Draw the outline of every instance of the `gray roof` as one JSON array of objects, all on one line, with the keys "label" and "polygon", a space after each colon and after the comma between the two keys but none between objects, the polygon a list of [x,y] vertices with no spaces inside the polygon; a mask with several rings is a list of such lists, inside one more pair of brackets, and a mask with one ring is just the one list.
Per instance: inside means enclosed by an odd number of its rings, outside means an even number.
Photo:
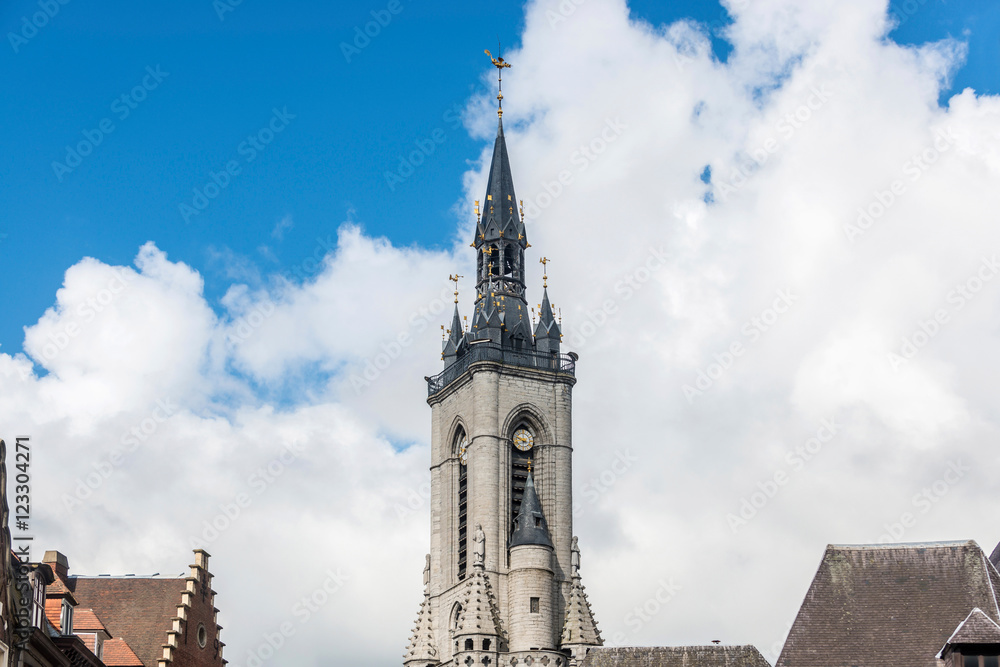
[{"label": "gray roof", "polygon": [[980,609],[975,608],[948,639],[947,644],[953,646],[963,645],[992,644],[1000,643],[1000,626]]},{"label": "gray roof", "polygon": [[777,667],[828,667],[832,665],[863,665],[867,667],[937,667],[936,654],[971,610],[978,607],[991,621],[1000,618],[996,597],[1000,576],[975,541],[874,545],[829,545],[800,609],[777,663]]},{"label": "gray roof", "polygon": [[476,231],[474,242],[477,248],[482,244],[501,239],[516,240],[523,249],[527,244],[524,226],[520,218],[518,202],[515,192],[503,130],[502,120],[498,120],[498,127],[483,206],[482,219]]},{"label": "gray roof", "polygon": [[522,545],[543,545],[553,547],[547,528],[547,524],[543,514],[541,504],[536,493],[531,472],[529,471],[525,486],[519,511],[514,523],[514,528],[510,542],[510,547]]},{"label": "gray roof", "polygon": [[733,646],[710,645],[704,646],[661,647],[621,647],[615,648],[603,647],[591,649],[582,663],[583,667],[771,667],[755,647],[749,645]]}]

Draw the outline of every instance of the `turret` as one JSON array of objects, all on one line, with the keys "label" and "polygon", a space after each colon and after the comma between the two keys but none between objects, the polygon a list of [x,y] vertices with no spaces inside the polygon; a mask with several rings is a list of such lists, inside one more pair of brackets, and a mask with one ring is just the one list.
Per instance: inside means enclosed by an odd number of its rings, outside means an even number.
[{"label": "turret", "polygon": [[529,469],[519,513],[515,520],[510,542],[510,576],[509,580],[510,646],[511,652],[555,648],[557,644],[554,634],[552,543],[540,502],[535,489],[532,475]]}]

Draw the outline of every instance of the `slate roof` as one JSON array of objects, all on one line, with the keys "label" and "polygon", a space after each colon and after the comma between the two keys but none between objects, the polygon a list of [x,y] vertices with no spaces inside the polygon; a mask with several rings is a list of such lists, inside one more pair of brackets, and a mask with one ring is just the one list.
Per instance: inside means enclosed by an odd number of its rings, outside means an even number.
[{"label": "slate roof", "polygon": [[1000,575],[975,541],[873,545],[829,545],[788,636],[775,667],[829,667],[833,665],[863,665],[867,667],[937,667],[936,655],[960,623],[977,607],[992,621],[1000,618],[996,596],[1000,583]]},{"label": "slate roof", "polygon": [[551,541],[540,501],[535,490],[532,474],[529,469],[518,515],[515,519],[514,526],[509,544],[511,548],[522,545],[541,545],[552,547]]},{"label": "slate roof", "polygon": [[110,577],[70,577],[67,582],[82,605],[93,609],[112,636],[125,639],[143,665],[147,667],[156,667],[158,658],[162,657],[162,646],[165,642],[186,585],[184,578]]},{"label": "slate roof", "polygon": [[582,667],[771,667],[766,660],[754,646],[733,646],[710,645],[704,646],[659,647],[603,647],[591,649],[582,663]]},{"label": "slate roof", "polygon": [[1000,643],[1000,626],[980,609],[976,608],[972,610],[969,615],[959,626],[947,641],[947,645],[990,644]]}]

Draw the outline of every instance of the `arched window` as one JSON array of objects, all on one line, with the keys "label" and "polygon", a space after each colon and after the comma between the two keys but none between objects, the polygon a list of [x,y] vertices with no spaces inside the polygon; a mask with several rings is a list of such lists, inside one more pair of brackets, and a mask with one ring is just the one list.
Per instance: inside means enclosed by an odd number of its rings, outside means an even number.
[{"label": "arched window", "polygon": [[478,253],[477,268],[477,275],[480,281],[485,277],[484,268],[484,255],[485,257],[484,249],[480,249],[480,252]]},{"label": "arched window", "polygon": [[487,638],[482,640],[482,650],[486,651],[490,650],[491,646],[491,640]]},{"label": "arched window", "polygon": [[456,432],[454,450],[459,462],[457,501],[457,523],[458,529],[457,533],[458,551],[458,579],[464,579],[467,569],[467,537],[468,533],[467,524],[468,490],[467,465],[468,461],[468,440],[463,428]]},{"label": "arched window", "polygon": [[512,246],[506,243],[503,252],[503,275],[512,275],[514,268],[514,250]]},{"label": "arched window", "polygon": [[472,638],[467,638],[465,641],[465,650],[470,651],[474,649],[474,642]]},{"label": "arched window", "polygon": [[513,530],[514,520],[519,512],[529,469],[532,463],[535,441],[534,433],[529,425],[522,423],[514,429],[511,439],[511,477],[510,482],[511,512],[509,520],[509,529]]},{"label": "arched window", "polygon": [[[462,610],[463,609],[461,604],[456,602],[453,606],[449,621],[449,630],[453,633],[457,630]],[[456,642],[456,650],[458,648]]]}]

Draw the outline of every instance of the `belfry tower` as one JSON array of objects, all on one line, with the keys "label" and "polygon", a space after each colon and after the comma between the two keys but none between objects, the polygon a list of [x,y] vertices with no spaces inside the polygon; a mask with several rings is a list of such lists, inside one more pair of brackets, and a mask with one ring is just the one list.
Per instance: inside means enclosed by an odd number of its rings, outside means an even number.
[{"label": "belfry tower", "polygon": [[[431,542],[424,573],[424,597],[404,660],[406,667],[495,665],[516,666],[575,667],[590,648],[603,644],[579,575],[579,552],[573,532],[571,408],[577,356],[560,354],[561,331],[547,295],[547,279],[535,319],[526,299],[525,253],[530,247],[512,179],[502,124],[502,92],[499,93],[498,126],[487,187],[472,243],[477,255],[476,296],[471,327],[464,328],[457,300],[451,326],[443,345],[444,371],[428,379],[428,402],[432,410],[431,485]],[[509,64],[490,55],[500,74]]]}]

